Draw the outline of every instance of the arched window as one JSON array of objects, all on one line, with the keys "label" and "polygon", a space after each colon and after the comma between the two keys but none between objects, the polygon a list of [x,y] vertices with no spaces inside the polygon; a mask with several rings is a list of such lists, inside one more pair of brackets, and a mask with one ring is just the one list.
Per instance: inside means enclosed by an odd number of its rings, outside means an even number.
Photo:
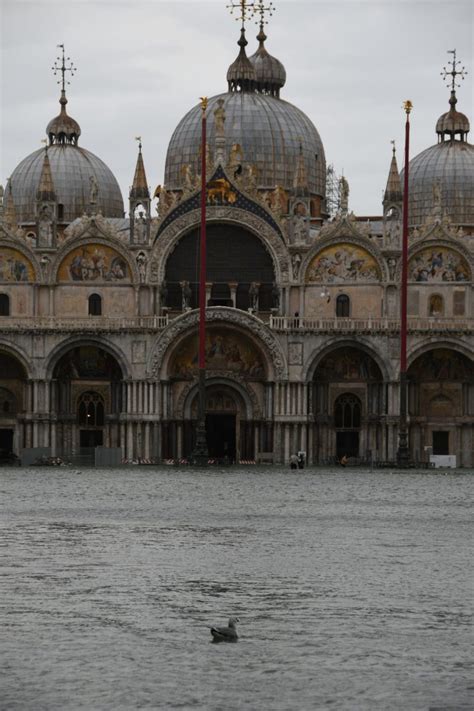
[{"label": "arched window", "polygon": [[361,425],[361,404],[359,398],[351,394],[343,394],[337,398],[335,405],[335,413],[334,411],[335,425],[336,429],[359,429]]},{"label": "arched window", "polygon": [[91,294],[88,300],[89,308],[88,313],[93,316],[97,316],[102,314],[102,297],[98,294]]},{"label": "arched window", "polygon": [[78,408],[78,416],[79,424],[86,427],[103,427],[105,418],[104,413],[104,402],[102,397],[98,393],[89,391],[84,393],[79,397]]},{"label": "arched window", "polygon": [[336,300],[336,317],[350,317],[350,298],[345,294],[339,294]]},{"label": "arched window", "polygon": [[444,301],[442,296],[438,294],[432,294],[429,299],[429,317],[444,316]]},{"label": "arched window", "polygon": [[0,294],[0,316],[9,316],[10,314],[10,299],[8,295],[6,294]]},{"label": "arched window", "polygon": [[57,216],[59,221],[63,220],[64,218],[64,205],[60,203],[59,203],[57,207]]}]

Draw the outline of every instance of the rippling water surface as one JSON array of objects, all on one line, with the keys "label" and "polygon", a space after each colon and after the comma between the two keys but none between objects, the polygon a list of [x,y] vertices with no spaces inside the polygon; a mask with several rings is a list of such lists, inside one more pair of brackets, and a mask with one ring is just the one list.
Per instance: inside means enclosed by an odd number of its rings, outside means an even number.
[{"label": "rippling water surface", "polygon": [[[472,473],[375,473],[359,470],[310,470],[294,473],[276,467],[201,471],[139,467],[119,470],[0,469],[1,559],[0,600],[2,617],[0,681],[1,710],[134,709],[179,709],[299,711],[318,709],[388,709],[472,708],[474,688],[469,621],[472,588],[470,498],[474,481]],[[240,617],[238,645],[210,644],[209,625],[226,623],[230,614]]]}]

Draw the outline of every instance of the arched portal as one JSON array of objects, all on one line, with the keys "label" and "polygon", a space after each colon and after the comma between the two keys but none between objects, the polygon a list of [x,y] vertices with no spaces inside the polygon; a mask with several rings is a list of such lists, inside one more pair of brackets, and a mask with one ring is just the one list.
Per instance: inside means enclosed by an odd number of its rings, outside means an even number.
[{"label": "arched portal", "polygon": [[[265,418],[266,391],[269,368],[267,356],[259,342],[250,334],[222,322],[209,325],[206,332],[206,429],[210,456],[226,461],[253,460],[259,451],[272,451],[272,428]],[[169,409],[167,421],[163,423],[163,458],[189,458],[194,448],[197,424],[198,380],[198,339],[197,330],[187,331],[175,344],[167,360],[166,372]]]},{"label": "arched portal", "polygon": [[19,455],[24,445],[23,422],[24,405],[26,397],[27,375],[24,367],[20,361],[12,354],[0,350],[0,462],[9,460],[13,454]]},{"label": "arched portal", "polygon": [[114,356],[107,351],[95,345],[78,344],[64,353],[55,366],[53,372],[54,393],[53,404],[57,414],[59,450],[57,454],[66,455],[82,453],[87,454],[96,447],[104,445],[117,447],[121,445],[120,439],[119,416],[122,409],[122,369]]},{"label": "arched portal", "polygon": [[[212,284],[209,306],[226,306],[233,305],[246,311],[250,305],[249,293],[250,285],[254,282],[258,284],[258,311],[269,311],[272,307],[272,285],[275,280],[275,272],[272,260],[262,241],[254,234],[239,226],[222,223],[207,225],[207,282]],[[183,303],[183,283],[188,282],[191,289],[190,306],[195,309],[198,304],[199,258],[199,230],[194,229],[182,237],[167,261],[165,275],[168,290],[166,306],[180,311]]]},{"label": "arched portal", "polygon": [[336,347],[322,357],[315,370],[313,380],[313,410],[315,414],[317,457],[319,462],[331,461],[344,455],[365,460],[382,456],[383,436],[381,417],[386,411],[386,400],[384,396],[383,378],[380,368],[373,357],[360,348],[349,345],[342,347]]},{"label": "arched portal", "polygon": [[465,355],[447,347],[430,349],[416,358],[410,365],[408,371],[409,393],[410,437],[412,456],[416,459],[428,459],[429,454],[446,455],[459,451],[460,455],[457,465],[472,466],[472,444],[474,433],[473,419],[474,411],[474,363]]}]

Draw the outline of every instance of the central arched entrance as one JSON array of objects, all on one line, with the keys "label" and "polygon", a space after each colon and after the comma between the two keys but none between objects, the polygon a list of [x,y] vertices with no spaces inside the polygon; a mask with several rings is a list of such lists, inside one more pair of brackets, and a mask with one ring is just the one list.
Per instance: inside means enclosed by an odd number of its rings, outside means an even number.
[{"label": "central arched entrance", "polygon": [[[209,456],[213,458],[225,460],[231,463],[240,460],[242,450],[247,454],[249,448],[245,437],[247,426],[247,409],[241,395],[231,384],[217,383],[208,387],[206,393],[206,433]],[[193,400],[191,408],[191,415],[193,422],[197,423],[198,409],[198,395],[196,394]]]}]

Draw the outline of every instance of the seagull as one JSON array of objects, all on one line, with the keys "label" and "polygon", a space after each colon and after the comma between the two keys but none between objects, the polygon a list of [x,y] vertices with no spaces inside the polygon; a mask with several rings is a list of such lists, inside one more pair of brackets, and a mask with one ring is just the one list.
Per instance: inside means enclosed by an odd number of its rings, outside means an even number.
[{"label": "seagull", "polygon": [[231,617],[229,620],[228,627],[211,627],[210,629],[212,637],[213,637],[212,642],[216,643],[221,642],[238,642],[238,637],[236,629],[236,624],[240,620],[236,617]]}]

